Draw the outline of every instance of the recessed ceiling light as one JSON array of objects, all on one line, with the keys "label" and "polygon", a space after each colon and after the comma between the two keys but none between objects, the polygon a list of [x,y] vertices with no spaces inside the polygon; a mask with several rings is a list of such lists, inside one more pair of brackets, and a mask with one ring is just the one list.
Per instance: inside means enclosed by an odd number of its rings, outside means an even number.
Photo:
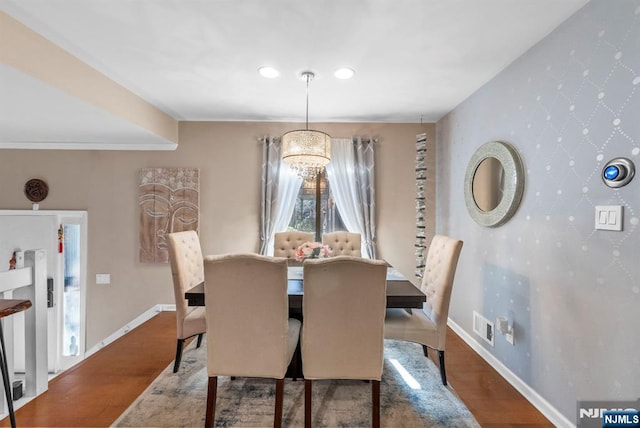
[{"label": "recessed ceiling light", "polygon": [[355,73],[353,69],[349,68],[341,68],[336,70],[334,74],[336,78],[341,79],[349,79],[353,77]]},{"label": "recessed ceiling light", "polygon": [[279,76],[280,72],[274,68],[272,67],[267,66],[263,66],[258,69],[258,71],[263,77],[268,78],[275,78]]}]

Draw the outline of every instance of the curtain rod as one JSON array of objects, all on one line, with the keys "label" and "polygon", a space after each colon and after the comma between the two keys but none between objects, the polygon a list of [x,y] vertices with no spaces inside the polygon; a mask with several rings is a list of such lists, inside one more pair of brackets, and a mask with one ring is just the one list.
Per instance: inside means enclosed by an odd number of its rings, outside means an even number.
[{"label": "curtain rod", "polygon": [[[379,143],[379,138],[377,137],[360,137],[363,140],[367,141],[371,141],[375,144]],[[265,136],[261,137],[257,137],[257,143],[263,143],[270,136]],[[349,137],[335,137],[337,138],[341,138],[348,139]],[[351,139],[358,138],[358,137],[350,137]],[[277,139],[281,137],[279,137],[272,137]]]}]

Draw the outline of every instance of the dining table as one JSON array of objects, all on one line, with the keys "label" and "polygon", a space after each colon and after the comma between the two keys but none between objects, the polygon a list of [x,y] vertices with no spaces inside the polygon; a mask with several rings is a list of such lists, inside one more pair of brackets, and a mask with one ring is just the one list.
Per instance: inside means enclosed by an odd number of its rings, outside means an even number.
[{"label": "dining table", "polygon": [[[387,297],[386,308],[422,308],[426,298],[424,293],[397,270],[390,265],[387,269],[387,288],[386,293]],[[293,312],[298,312],[302,310],[302,304],[304,293],[303,267],[301,262],[290,261],[288,268],[288,289],[289,309]],[[189,306],[205,306],[204,281],[191,288],[185,291],[185,296]]]},{"label": "dining table", "polygon": [[[422,308],[427,296],[417,287],[392,266],[387,266],[386,308]],[[304,295],[303,262],[288,260],[288,286],[289,316],[302,320],[302,304]],[[303,363],[301,357],[300,344],[298,344],[291,363],[288,368],[285,377],[295,380],[304,378],[302,368]],[[205,306],[204,281],[184,292],[189,306]]]}]

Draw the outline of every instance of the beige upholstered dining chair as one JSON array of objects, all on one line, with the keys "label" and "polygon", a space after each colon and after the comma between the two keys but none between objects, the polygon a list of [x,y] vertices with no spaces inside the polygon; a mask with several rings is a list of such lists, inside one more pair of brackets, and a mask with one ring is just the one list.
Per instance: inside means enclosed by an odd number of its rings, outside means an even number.
[{"label": "beige upholstered dining chair", "polygon": [[445,347],[448,315],[453,283],[457,265],[463,242],[446,236],[435,235],[428,250],[423,279],[420,287],[427,299],[422,309],[387,309],[385,323],[385,339],[391,339],[409,341],[422,344],[425,357],[428,357],[428,347],[438,351],[440,371],[443,384],[447,386],[445,366]]},{"label": "beige upholstered dining chair", "polygon": [[340,232],[323,233],[322,242],[323,244],[328,245],[331,251],[331,256],[345,255],[357,257],[361,257],[361,233],[353,233],[340,231]]},{"label": "beige upholstered dining chair", "polygon": [[318,379],[353,379],[370,380],[372,385],[372,426],[380,427],[380,382],[383,370],[383,330],[386,302],[386,262],[347,256],[338,256],[330,258],[306,260],[303,265],[304,275],[303,321],[301,339],[302,364],[305,381],[305,426],[310,428],[312,413],[312,381]]},{"label": "beige upholstered dining chair", "polygon": [[209,427],[214,425],[218,376],[238,376],[276,379],[274,427],[280,427],[282,422],[284,377],[298,343],[301,321],[289,318],[287,287],[287,259],[251,254],[235,254],[233,255],[207,256],[204,261],[207,326],[207,356],[208,388],[205,426]]},{"label": "beige upholstered dining chair", "polygon": [[294,259],[297,248],[306,242],[312,242],[316,239],[313,233],[292,231],[288,232],[280,232],[274,234],[274,257],[284,257],[290,259]]},{"label": "beige upholstered dining chair", "polygon": [[177,347],[173,372],[176,373],[179,368],[185,339],[198,335],[197,348],[201,345],[203,335],[206,331],[205,312],[204,307],[189,307],[184,295],[185,291],[204,281],[203,258],[199,238],[195,230],[166,234],[168,245],[169,258],[173,282],[176,310],[177,332]]}]

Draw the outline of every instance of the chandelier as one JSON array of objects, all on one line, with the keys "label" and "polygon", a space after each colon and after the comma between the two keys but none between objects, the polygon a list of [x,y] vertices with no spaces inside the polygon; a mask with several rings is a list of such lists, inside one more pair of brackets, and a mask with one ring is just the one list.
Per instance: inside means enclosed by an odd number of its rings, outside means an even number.
[{"label": "chandelier", "polygon": [[320,131],[308,129],[309,89],[309,83],[315,76],[313,72],[307,71],[301,73],[301,77],[306,80],[306,126],[304,130],[296,130],[285,133],[282,137],[282,158],[285,163],[289,164],[294,171],[302,178],[314,178],[329,163],[331,155],[331,137],[326,133]]}]

